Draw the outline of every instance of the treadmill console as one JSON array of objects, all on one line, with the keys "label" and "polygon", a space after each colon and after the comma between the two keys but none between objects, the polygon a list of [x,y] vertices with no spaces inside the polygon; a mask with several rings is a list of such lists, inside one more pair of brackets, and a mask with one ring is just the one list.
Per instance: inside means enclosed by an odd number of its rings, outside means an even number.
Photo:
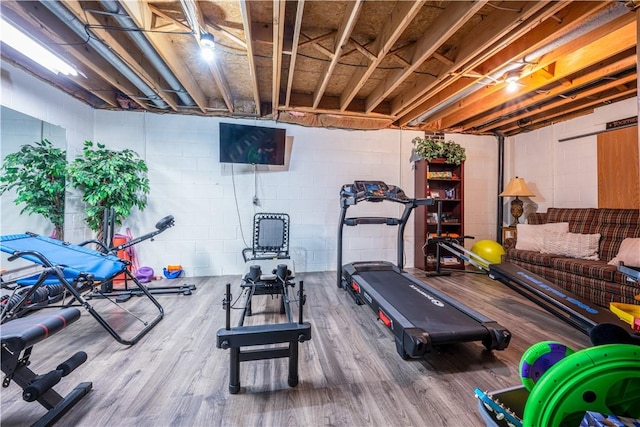
[{"label": "treadmill console", "polygon": [[341,192],[341,196],[344,198],[353,198],[355,203],[358,201],[364,200],[374,202],[379,202],[385,200],[405,201],[409,200],[403,190],[397,186],[389,185],[382,181],[369,181],[359,180],[351,184],[344,185]]},{"label": "treadmill console", "polygon": [[355,181],[354,186],[356,187],[356,191],[364,193],[364,197],[384,197],[389,190],[387,184],[381,181]]}]

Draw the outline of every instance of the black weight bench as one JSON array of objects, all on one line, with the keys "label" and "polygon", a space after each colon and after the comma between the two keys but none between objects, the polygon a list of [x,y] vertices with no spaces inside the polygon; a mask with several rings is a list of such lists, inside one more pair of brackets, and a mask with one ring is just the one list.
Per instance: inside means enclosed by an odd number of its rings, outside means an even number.
[{"label": "black weight bench", "polygon": [[28,366],[34,345],[44,340],[79,319],[81,311],[76,308],[66,308],[60,310],[45,312],[13,320],[3,324],[0,330],[1,346],[1,365],[2,371],[5,375],[2,385],[7,388],[12,380],[23,389],[23,400],[30,402],[37,401],[49,411],[32,426],[51,426],[86,395],[92,388],[92,382],[82,382],[64,398],[52,389],[60,380],[86,361],[87,357],[86,353],[81,351],[76,353],[53,370],[43,375],[37,375]]}]

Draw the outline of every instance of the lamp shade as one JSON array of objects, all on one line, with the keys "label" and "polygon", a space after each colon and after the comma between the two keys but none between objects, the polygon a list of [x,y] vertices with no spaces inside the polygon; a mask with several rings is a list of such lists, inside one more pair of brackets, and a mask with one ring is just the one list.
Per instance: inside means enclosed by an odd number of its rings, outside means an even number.
[{"label": "lamp shade", "polygon": [[524,178],[515,177],[510,180],[507,186],[502,193],[499,194],[499,196],[504,197],[519,197],[517,196],[526,197],[531,197],[536,195],[527,187]]}]

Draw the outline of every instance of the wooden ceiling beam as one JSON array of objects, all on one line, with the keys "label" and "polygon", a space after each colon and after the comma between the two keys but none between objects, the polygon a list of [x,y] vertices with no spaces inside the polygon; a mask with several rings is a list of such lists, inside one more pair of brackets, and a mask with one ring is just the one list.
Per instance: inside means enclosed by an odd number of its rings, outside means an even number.
[{"label": "wooden ceiling beam", "polygon": [[[213,59],[207,62],[208,67],[213,77],[217,87],[229,111],[233,113],[234,111],[234,104],[230,88],[221,69],[216,56]],[[193,1],[195,9],[197,15],[196,18],[199,26],[208,31],[204,24],[204,18],[199,2]],[[200,34],[194,34],[199,46],[200,40]]]},{"label": "wooden ceiling beam", "polygon": [[[579,27],[583,21],[604,8],[612,4],[609,2],[572,2],[555,15],[561,17],[560,21],[553,19],[547,19],[517,39],[505,45],[501,51],[474,68],[485,76],[493,75],[508,64],[520,61],[527,55],[540,49]],[[428,94],[415,102],[407,109],[402,112],[397,124],[403,127],[411,121],[473,85],[478,82],[473,80],[461,80],[450,84],[442,90],[432,94]],[[434,118],[428,117],[427,120],[437,121],[453,111],[461,108],[473,99],[478,99],[491,94],[491,90],[477,91],[472,95],[439,112]],[[550,64],[554,61],[550,60],[543,65]]]},{"label": "wooden ceiling beam", "polygon": [[286,3],[280,0],[273,0],[273,43],[272,66],[272,113],[275,114],[278,109],[280,94],[280,90],[282,74],[282,61],[284,38],[285,16],[285,7]]},{"label": "wooden ceiling beam", "polygon": [[[475,128],[483,124],[497,119],[497,118],[511,114],[518,110],[527,108],[528,106],[538,104],[544,101],[544,99],[556,96],[567,91],[566,87],[560,85],[552,89],[539,93],[535,92],[531,93],[517,102],[506,102],[501,106],[499,110],[491,113],[484,113],[471,120],[464,121],[463,129]],[[610,64],[599,67],[595,70],[584,75],[574,78],[573,85],[577,87],[588,85],[600,79],[604,76],[613,75],[621,72],[635,66],[636,61],[634,55],[628,55]]]},{"label": "wooden ceiling beam", "polygon": [[[454,72],[459,71],[465,73],[473,69],[481,60],[489,57],[496,53],[498,46],[505,44],[518,37],[528,30],[528,26],[522,25],[534,17],[537,19],[544,19],[565,6],[560,2],[555,3],[547,9],[549,1],[538,1],[534,2],[509,2],[510,10],[496,10],[464,36],[460,43],[460,48],[451,64],[443,64],[436,77],[427,76],[415,82],[392,100],[392,113],[397,115],[424,95],[432,96],[438,93],[433,90],[436,85],[446,79],[449,83],[455,81],[457,77],[450,78]],[[538,16],[540,11],[546,9],[542,16]]]},{"label": "wooden ceiling beam", "polygon": [[[560,121],[566,120],[566,117],[581,110],[596,108],[604,105],[608,103],[616,102],[630,97],[636,94],[637,88],[634,86],[633,88],[621,93],[619,92],[599,98],[589,102],[580,102],[573,106],[569,106],[565,105],[561,107],[556,111],[539,118],[531,120],[530,124],[534,125],[539,122],[544,122],[550,124],[554,122],[554,119],[562,119]],[[510,133],[521,128],[516,122],[512,122],[508,125],[499,129],[505,134]]]},{"label": "wooden ceiling beam", "polygon": [[320,74],[320,78],[314,92],[313,99],[313,107],[316,108],[320,102],[339,59],[344,48],[351,35],[357,21],[357,18],[362,8],[363,0],[353,0],[347,3],[345,13],[339,29],[334,40],[333,51],[333,57],[329,63],[325,64]]},{"label": "wooden ceiling beam", "polygon": [[[562,97],[560,93],[555,95],[555,100],[536,107],[532,104],[519,114],[509,116],[503,120],[491,122],[485,126],[475,127],[474,131],[484,132],[495,128],[499,128],[515,121],[529,118],[575,102],[577,100],[582,100],[592,96],[596,96],[612,88],[617,90],[622,93],[628,91],[630,87],[620,86],[635,81],[636,77],[634,74],[621,78],[621,79],[580,92],[571,97]],[[546,95],[546,99],[553,99],[553,96]],[[567,88],[563,88],[563,92],[567,92]]]},{"label": "wooden ceiling beam", "polygon": [[288,79],[285,97],[285,107],[288,107],[290,103],[292,89],[296,62],[297,58],[298,45],[301,32],[302,21],[304,9],[305,0],[298,0],[297,3],[296,16],[294,25],[291,55],[289,66]]},{"label": "wooden ceiling beam", "polygon": [[[85,23],[96,36],[100,37],[100,41],[107,45],[111,51],[117,55],[129,68],[133,72],[142,80],[164,101],[175,111],[179,110],[174,94],[167,90],[167,83],[162,80],[159,75],[152,75],[148,70],[156,71],[150,63],[142,63],[133,54],[139,50],[128,37],[124,38],[122,37],[118,38],[114,37],[110,31],[105,28],[111,26],[106,22],[100,21],[91,11],[85,10],[83,4],[76,0],[69,0],[64,3],[67,9],[80,21]],[[97,15],[104,20],[104,15]]]},{"label": "wooden ceiling beam", "polygon": [[366,105],[366,112],[370,112],[404,81],[447,40],[481,9],[486,4],[487,0],[480,0],[478,1],[456,1],[452,2],[441,12],[436,21],[422,37],[418,40],[414,46],[411,62],[411,66],[404,69],[391,72],[386,77],[371,93],[367,98]]},{"label": "wooden ceiling beam", "polygon": [[[576,69],[582,69],[599,63],[617,54],[632,48],[636,45],[635,22],[609,32],[606,36],[597,38],[594,42],[560,58],[556,61],[554,78],[550,79],[533,73],[526,81],[526,89],[528,93],[532,93],[551,83],[560,81],[574,73]],[[438,119],[442,119],[441,124],[445,127],[450,127],[498,106],[508,102],[513,97],[503,91],[505,84],[499,84],[486,91],[480,91],[466,98],[464,109],[450,109],[447,114],[441,116],[437,113],[434,117]]]},{"label": "wooden ceiling beam", "polygon": [[301,35],[308,40],[306,40],[300,43],[298,47],[301,48],[307,45],[317,44],[323,41],[334,37],[337,33],[337,31],[331,31],[323,35],[313,38],[312,38],[305,34],[301,32]]},{"label": "wooden ceiling beam", "polygon": [[373,113],[364,113],[364,100],[356,98],[352,103],[356,106],[353,111],[349,110],[342,112],[339,111],[340,96],[324,95],[318,107],[314,108],[311,106],[313,97],[312,94],[294,92],[291,96],[291,102],[289,108],[281,108],[281,110],[331,114],[359,117],[371,117],[388,119],[393,117],[389,115],[389,104],[385,102],[380,105]]},{"label": "wooden ceiling beam", "polygon": [[[370,62],[367,67],[360,67],[354,72],[341,96],[340,109],[343,112],[349,105],[358,92],[376,69],[399,38],[421,9],[425,2],[421,0],[419,1],[410,1],[398,2],[388,18],[371,48],[371,50],[363,48],[364,52],[362,52]],[[361,61],[362,66],[367,64]],[[359,44],[354,44],[358,48]]]},{"label": "wooden ceiling beam", "polygon": [[[193,100],[202,113],[206,112],[208,103],[205,95],[198,83],[182,58],[183,54],[176,51],[175,45],[166,34],[157,33],[150,31],[145,33],[145,37],[186,91]],[[158,9],[145,3],[149,10],[145,11],[140,2],[122,2],[121,5],[138,26],[145,29],[147,25],[152,25],[153,15],[158,14]],[[138,12],[130,6],[138,6]],[[191,31],[190,27],[186,27],[187,31]],[[163,13],[162,17],[166,19]]]},{"label": "wooden ceiling beam", "polygon": [[256,71],[255,61],[252,44],[253,42],[251,26],[251,22],[250,1],[241,0],[239,3],[245,35],[245,39],[247,47],[247,57],[249,64],[249,73],[252,85],[252,89],[255,105],[257,117],[261,115],[261,110],[259,90]]}]

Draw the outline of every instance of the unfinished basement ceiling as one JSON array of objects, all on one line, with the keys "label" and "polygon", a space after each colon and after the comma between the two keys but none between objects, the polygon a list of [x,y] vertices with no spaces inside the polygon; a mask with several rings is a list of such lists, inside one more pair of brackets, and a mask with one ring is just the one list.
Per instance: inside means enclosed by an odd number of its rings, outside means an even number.
[{"label": "unfinished basement ceiling", "polygon": [[[2,16],[49,47],[81,72],[77,78],[52,74],[22,54],[3,44],[1,59],[22,68],[97,109],[141,111],[208,116],[254,118],[312,126],[358,129],[398,128],[478,134],[501,134],[509,136],[589,113],[599,106],[636,96],[636,1],[289,1],[73,1],[1,1]],[[215,37],[215,60],[207,63],[200,55],[200,37],[207,32]],[[507,90],[509,76],[514,80],[514,91]]]}]

